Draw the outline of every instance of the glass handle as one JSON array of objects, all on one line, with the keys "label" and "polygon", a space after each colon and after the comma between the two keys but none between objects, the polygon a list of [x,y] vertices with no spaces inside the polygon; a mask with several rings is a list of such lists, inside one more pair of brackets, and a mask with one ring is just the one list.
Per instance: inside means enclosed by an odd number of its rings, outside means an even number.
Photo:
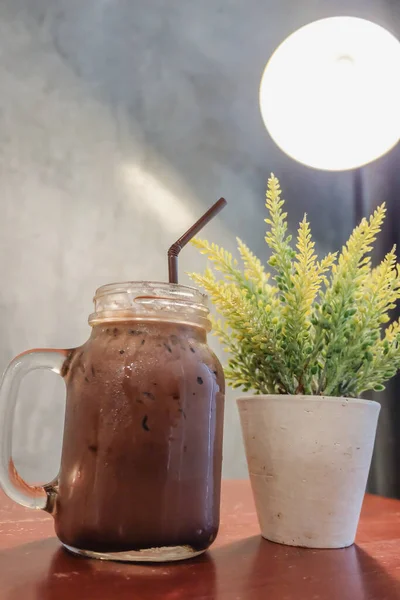
[{"label": "glass handle", "polygon": [[30,485],[21,478],[14,465],[12,457],[12,435],[15,410],[20,384],[24,376],[34,369],[46,369],[62,375],[62,368],[69,351],[61,350],[34,349],[23,353],[15,358],[6,369],[0,388],[0,484],[6,494],[14,501],[26,507],[45,510],[49,512],[53,510],[56,489],[52,483],[42,486]]}]

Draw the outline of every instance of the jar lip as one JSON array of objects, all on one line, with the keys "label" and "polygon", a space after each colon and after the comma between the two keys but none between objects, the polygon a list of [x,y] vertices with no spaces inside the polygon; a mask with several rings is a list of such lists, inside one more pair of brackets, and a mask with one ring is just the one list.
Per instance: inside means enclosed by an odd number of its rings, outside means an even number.
[{"label": "jar lip", "polygon": [[163,282],[141,281],[113,283],[102,286],[97,289],[94,298],[95,312],[89,316],[89,324],[94,325],[101,322],[141,320],[150,320],[182,322],[203,328],[209,331],[211,326],[207,304],[207,296],[196,288],[179,284],[174,284]]},{"label": "jar lip", "polygon": [[96,289],[95,295],[95,299],[110,293],[133,292],[138,291],[146,287],[154,291],[158,290],[168,292],[171,294],[171,298],[179,296],[196,301],[196,299],[202,303],[206,304],[208,297],[197,288],[181,284],[153,281],[139,280],[137,281],[133,281],[117,282],[103,285]]}]

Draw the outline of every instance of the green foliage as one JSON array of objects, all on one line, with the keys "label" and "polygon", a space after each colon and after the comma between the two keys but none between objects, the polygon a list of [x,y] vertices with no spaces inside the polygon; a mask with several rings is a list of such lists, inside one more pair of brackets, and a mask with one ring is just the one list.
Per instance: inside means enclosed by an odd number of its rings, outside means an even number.
[{"label": "green foliage", "polygon": [[355,397],[367,390],[382,390],[386,381],[395,375],[400,366],[400,322],[389,323],[389,314],[400,297],[400,271],[394,248],[376,268],[372,268],[370,254],[385,217],[385,205],[378,207],[368,220],[363,219],[339,254],[329,254],[319,262],[316,255],[306,215],[298,228],[296,248],[292,247],[278,179],[272,174],[268,182],[266,205],[269,215],[266,221],[268,228],[265,239],[272,252],[268,263],[274,273],[272,278],[260,261],[241,240],[237,239],[242,266],[223,248],[200,239],[193,240],[193,244],[210,260],[211,266],[203,274],[191,273],[192,279],[206,290],[223,319],[213,319],[213,330],[230,356],[225,372],[227,379],[234,388],[253,389],[256,393],[307,394]]}]

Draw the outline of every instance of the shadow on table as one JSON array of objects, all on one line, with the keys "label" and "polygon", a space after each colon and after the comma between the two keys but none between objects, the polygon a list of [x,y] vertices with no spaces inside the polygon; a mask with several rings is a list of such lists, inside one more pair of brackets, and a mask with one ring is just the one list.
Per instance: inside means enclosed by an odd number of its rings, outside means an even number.
[{"label": "shadow on table", "polygon": [[216,576],[214,563],[210,556],[206,554],[191,560],[179,563],[151,564],[132,564],[93,560],[74,556],[62,549],[56,539],[48,539],[0,552],[0,596],[2,600],[109,600],[114,597],[120,600],[136,598],[143,600],[173,600],[194,598],[211,599],[216,598]]},{"label": "shadow on table", "polygon": [[187,600],[191,598],[205,600],[314,600],[400,600],[400,582],[389,575],[380,563],[356,545],[342,550],[311,550],[278,545],[255,536],[220,547],[216,546],[212,552],[186,562],[144,565],[104,562],[72,556],[62,549],[55,538],[35,542],[0,552],[0,596],[2,600],[108,600],[113,597],[122,600],[136,598],[143,600]]}]

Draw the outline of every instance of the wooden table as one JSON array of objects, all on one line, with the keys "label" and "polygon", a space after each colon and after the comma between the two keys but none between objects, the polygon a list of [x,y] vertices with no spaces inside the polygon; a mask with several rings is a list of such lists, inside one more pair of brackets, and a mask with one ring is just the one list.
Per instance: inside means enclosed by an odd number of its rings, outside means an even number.
[{"label": "wooden table", "polygon": [[366,496],[356,545],[345,550],[311,550],[288,547],[268,542],[260,537],[250,487],[247,481],[224,481],[221,526],[218,538],[209,553],[187,562],[156,565],[139,565],[104,562],[75,557],[62,550],[54,534],[51,518],[42,512],[36,513],[20,507],[0,496],[0,600],[146,600],[151,599],[184,600],[400,600],[400,501]]}]

